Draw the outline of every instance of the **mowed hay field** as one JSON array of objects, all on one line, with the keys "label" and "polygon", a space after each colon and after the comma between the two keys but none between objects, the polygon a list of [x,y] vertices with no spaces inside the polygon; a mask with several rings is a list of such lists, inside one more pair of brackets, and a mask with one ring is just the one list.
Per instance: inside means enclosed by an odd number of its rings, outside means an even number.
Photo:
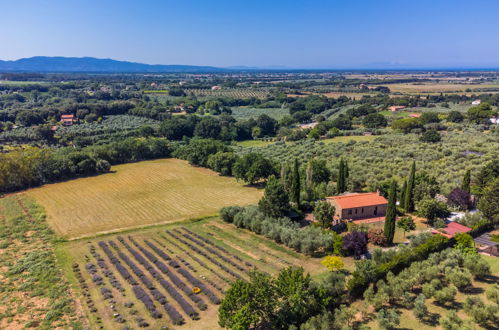
[{"label": "mowed hay field", "polygon": [[101,233],[111,232],[148,225],[166,223],[216,214],[221,207],[231,205],[245,205],[256,203],[261,197],[262,191],[244,186],[233,178],[223,177],[208,169],[190,166],[187,162],[176,159],[163,159],[113,166],[112,173],[47,185],[26,192],[45,208],[50,226],[60,235],[68,239],[90,236]]},{"label": "mowed hay field", "polygon": [[470,84],[436,83],[426,83],[422,84],[406,83],[399,83],[397,84],[393,84],[379,85],[390,88],[391,92],[408,93],[437,93],[444,92],[442,93],[463,92],[469,89],[469,90],[474,91],[484,89],[494,89],[495,91],[499,90],[499,84]]},{"label": "mowed hay field", "polygon": [[[131,329],[138,329],[141,322],[146,322],[150,329],[159,329],[166,326],[170,329],[218,329],[218,303],[232,282],[239,278],[248,279],[250,270],[256,269],[272,274],[290,265],[301,266],[314,277],[326,272],[319,259],[305,256],[256,234],[223,222],[216,217],[200,220],[191,220],[143,229],[121,234],[111,234],[89,239],[84,239],[61,243],[57,246],[56,253],[74,291],[79,294],[82,308],[88,317],[91,328],[119,329],[127,325]],[[150,298],[142,302],[135,293],[133,289]],[[192,292],[196,287],[202,289],[198,294]]]}]

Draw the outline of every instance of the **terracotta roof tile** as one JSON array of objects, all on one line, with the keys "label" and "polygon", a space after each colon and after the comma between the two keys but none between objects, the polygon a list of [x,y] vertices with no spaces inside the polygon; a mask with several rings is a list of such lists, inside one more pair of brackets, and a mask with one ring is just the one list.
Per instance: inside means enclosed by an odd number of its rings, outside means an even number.
[{"label": "terracotta roof tile", "polygon": [[384,197],[375,192],[371,193],[355,193],[346,195],[338,196],[327,197],[327,200],[333,201],[339,205],[343,209],[345,209],[361,207],[387,204],[388,202]]}]

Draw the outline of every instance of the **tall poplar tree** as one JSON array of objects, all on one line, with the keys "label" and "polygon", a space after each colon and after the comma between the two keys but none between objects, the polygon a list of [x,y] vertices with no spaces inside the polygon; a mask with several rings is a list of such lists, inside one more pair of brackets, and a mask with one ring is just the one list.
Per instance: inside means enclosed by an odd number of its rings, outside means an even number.
[{"label": "tall poplar tree", "polygon": [[390,187],[388,199],[388,203],[385,220],[384,229],[384,233],[386,240],[387,245],[392,245],[395,232],[396,212],[396,204],[397,184],[395,180],[393,180]]},{"label": "tall poplar tree", "polygon": [[300,204],[300,190],[301,192],[300,182],[299,165],[297,159],[295,159],[294,162],[291,185],[291,201],[296,204],[298,208]]},{"label": "tall poplar tree", "polygon": [[416,169],[415,165],[415,161],[413,161],[410,174],[409,177],[404,201],[404,208],[406,212],[413,212],[414,210],[414,197],[415,177],[415,173]]},{"label": "tall poplar tree", "polygon": [[472,192],[471,191],[470,187],[471,185],[471,170],[468,169],[465,174],[463,178],[463,180],[461,188],[462,190],[467,192],[468,193]]}]

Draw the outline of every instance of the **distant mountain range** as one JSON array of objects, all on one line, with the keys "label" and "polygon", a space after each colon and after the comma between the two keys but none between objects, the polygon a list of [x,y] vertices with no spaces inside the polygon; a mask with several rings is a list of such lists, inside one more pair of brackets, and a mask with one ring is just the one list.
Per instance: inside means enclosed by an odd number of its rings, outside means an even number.
[{"label": "distant mountain range", "polygon": [[37,57],[25,58],[12,61],[4,61],[0,60],[0,72],[86,72],[97,73],[101,72],[106,73],[169,73],[196,72],[200,73],[215,72],[223,72],[228,71],[228,69],[206,66],[176,65],[153,65],[109,59],[101,59],[90,57],[55,57],[35,56]]}]

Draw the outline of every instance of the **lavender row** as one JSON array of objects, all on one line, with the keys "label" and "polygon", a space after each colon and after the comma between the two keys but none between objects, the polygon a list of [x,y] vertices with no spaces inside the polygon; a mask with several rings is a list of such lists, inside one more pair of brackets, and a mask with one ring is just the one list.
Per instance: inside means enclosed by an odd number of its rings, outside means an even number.
[{"label": "lavender row", "polygon": [[240,271],[245,272],[246,270],[235,262],[224,256],[220,253],[212,248],[208,246],[199,240],[194,238],[190,235],[186,233],[183,233],[176,229],[174,229],[174,231],[193,242],[207,250],[209,252],[215,255],[234,267]]},{"label": "lavender row", "polygon": [[193,319],[198,319],[199,315],[194,309],[180,294],[172,285],[163,278],[145,258],[128,244],[124,241],[123,237],[119,236],[118,235],[118,239],[134,257],[139,263],[143,265],[146,270],[157,280],[181,307],[187,315]]},{"label": "lavender row", "polygon": [[[152,282],[136,265],[127,255],[120,251],[119,247],[115,243],[111,241],[110,244],[114,249],[118,251],[118,254],[139,278],[144,285],[148,288],[153,298],[161,304],[165,310],[174,324],[183,324],[184,320],[180,313],[170,304],[168,302],[165,296],[156,288]],[[189,314],[190,309],[186,308],[186,313]],[[181,303],[181,307],[185,308],[184,307]],[[163,286],[161,282],[159,283]],[[168,283],[165,284],[168,285]]]},{"label": "lavender row", "polygon": [[[159,234],[160,238],[161,237],[169,243],[185,253],[192,259],[204,268],[208,270],[215,275],[225,282],[230,283],[230,281],[226,278],[222,276],[210,267],[196,257],[191,253],[180,246],[163,235]],[[213,287],[217,288],[216,286]]]},{"label": "lavender row", "polygon": [[96,259],[98,265],[102,270],[103,274],[109,279],[110,284],[124,295],[125,289],[115,276],[113,272],[109,268],[107,264],[100,254],[97,252],[95,246],[91,245],[90,248],[90,252],[92,256]]},{"label": "lavender row", "polygon": [[111,262],[115,267],[120,274],[130,285],[135,286],[133,285],[138,285],[138,283],[128,271],[120,262],[118,258],[114,256],[114,255],[109,248],[105,242],[101,241],[97,243],[108,257]]},{"label": "lavender row", "polygon": [[142,302],[150,313],[153,318],[160,318],[161,314],[156,308],[149,295],[144,291],[140,287],[135,279],[121,263],[118,258],[114,256],[114,255],[108,246],[104,241],[100,241],[98,244],[109,258],[111,262],[126,281],[132,286],[132,290],[136,298]]},{"label": "lavender row", "polygon": [[252,268],[255,266],[249,262],[244,260],[240,257],[236,255],[231,253],[224,248],[216,244],[207,238],[204,237],[192,231],[185,227],[182,227],[183,231],[184,230],[193,236],[212,246],[225,253],[231,256],[235,259],[239,261],[244,263],[247,266]]},{"label": "lavender row", "polygon": [[209,260],[227,273],[238,279],[242,279],[242,277],[241,276],[222,264],[194,245],[184,240],[170,231],[166,231],[168,234],[182,243],[186,245],[197,253],[203,256]]},{"label": "lavender row", "polygon": [[[139,244],[131,237],[129,236],[129,240],[154,264],[165,274],[169,277],[171,281],[187,295],[192,301],[196,303],[201,310],[205,310],[207,307],[205,302],[199,297],[175,274],[160,260],[153,254],[144,248]],[[156,252],[163,252],[151,243],[146,241],[151,248]],[[174,261],[170,258],[164,253],[159,253],[161,257],[167,260],[170,259],[169,265],[172,265],[171,261]],[[175,261],[174,264],[178,268],[179,266]],[[147,261],[143,260],[147,263],[148,265]]]},{"label": "lavender row", "polygon": [[[196,278],[188,271],[182,268],[178,268],[177,271],[193,285],[201,289],[203,293],[205,293],[208,297],[214,304],[218,304],[220,303],[220,299],[200,281]],[[161,256],[165,254],[164,253],[160,254],[161,250],[157,248],[154,244],[145,240],[145,243]],[[160,262],[159,259],[158,262]]]},{"label": "lavender row", "polygon": [[177,256],[177,259],[189,269],[194,272],[198,272],[197,271],[188,261],[183,258],[179,256]]}]

